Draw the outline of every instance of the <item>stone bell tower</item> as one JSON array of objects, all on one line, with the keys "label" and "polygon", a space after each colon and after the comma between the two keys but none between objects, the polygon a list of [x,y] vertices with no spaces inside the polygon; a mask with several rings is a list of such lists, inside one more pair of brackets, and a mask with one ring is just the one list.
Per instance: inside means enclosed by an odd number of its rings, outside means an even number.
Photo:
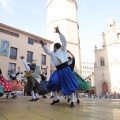
[{"label": "stone bell tower", "polygon": [[60,30],[65,36],[67,40],[67,49],[72,52],[75,56],[76,61],[75,66],[75,71],[76,71],[81,74],[81,63],[80,46],[79,31],[79,27],[77,17],[77,9],[78,9],[76,0],[48,0],[47,9],[47,37],[55,42],[60,42],[58,34],[55,34],[54,31],[54,27],[58,26]]}]

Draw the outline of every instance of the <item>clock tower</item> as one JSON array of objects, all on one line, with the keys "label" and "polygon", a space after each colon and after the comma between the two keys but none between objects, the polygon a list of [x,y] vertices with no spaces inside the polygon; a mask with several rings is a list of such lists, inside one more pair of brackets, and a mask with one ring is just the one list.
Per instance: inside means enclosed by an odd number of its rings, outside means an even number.
[{"label": "clock tower", "polygon": [[79,27],[77,17],[77,10],[78,8],[76,0],[48,0],[47,9],[47,37],[55,42],[60,42],[58,34],[55,34],[54,31],[54,27],[58,26],[60,30],[65,36],[67,40],[67,49],[73,53],[75,57],[76,62],[75,65],[75,71],[81,74],[81,63],[80,46],[79,29]]}]

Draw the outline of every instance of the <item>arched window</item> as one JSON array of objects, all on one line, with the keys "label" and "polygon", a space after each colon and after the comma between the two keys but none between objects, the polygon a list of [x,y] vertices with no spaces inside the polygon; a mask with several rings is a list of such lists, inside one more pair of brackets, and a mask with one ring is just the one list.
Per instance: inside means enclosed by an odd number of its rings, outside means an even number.
[{"label": "arched window", "polygon": [[101,58],[100,61],[100,66],[105,66],[105,62],[103,58]]}]

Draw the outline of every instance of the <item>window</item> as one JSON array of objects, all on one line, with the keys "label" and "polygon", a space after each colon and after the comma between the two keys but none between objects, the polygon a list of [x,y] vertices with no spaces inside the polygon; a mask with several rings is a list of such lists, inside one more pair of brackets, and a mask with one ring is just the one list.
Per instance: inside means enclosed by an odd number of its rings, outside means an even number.
[{"label": "window", "polygon": [[10,59],[14,59],[15,61],[17,58],[17,48],[15,48],[11,47],[10,52]]},{"label": "window", "polygon": [[105,66],[105,62],[103,58],[101,58],[100,61],[100,66]]},{"label": "window", "polygon": [[5,30],[4,29],[4,33],[9,34],[9,31]]},{"label": "window", "polygon": [[46,65],[46,55],[41,55],[41,63],[42,65]]},{"label": "window", "polygon": [[28,38],[28,44],[29,44],[33,45],[34,43],[34,39],[30,38]]},{"label": "window", "polygon": [[8,71],[8,75],[10,75],[12,72],[13,71],[17,70],[16,69],[16,64],[14,63],[9,63]]},{"label": "window", "polygon": [[0,32],[4,32],[4,29],[0,28]]},{"label": "window", "polygon": [[9,34],[14,36],[14,32],[9,32],[11,33]]},{"label": "window", "polygon": [[14,35],[15,37],[19,37],[19,34],[15,33]]},{"label": "window", "polygon": [[33,58],[33,52],[27,51],[27,62],[32,62]]},{"label": "window", "polygon": [[12,36],[19,37],[19,34],[12,32],[11,31],[0,28],[0,32],[7,34]]}]

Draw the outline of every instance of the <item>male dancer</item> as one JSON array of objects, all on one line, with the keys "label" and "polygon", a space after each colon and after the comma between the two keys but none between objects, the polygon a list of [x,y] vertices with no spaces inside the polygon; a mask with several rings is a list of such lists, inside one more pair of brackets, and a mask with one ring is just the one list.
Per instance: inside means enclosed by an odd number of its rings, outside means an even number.
[{"label": "male dancer", "polygon": [[27,64],[24,58],[24,56],[21,56],[21,58],[26,69],[26,76],[28,80],[27,83],[27,92],[30,92],[32,96],[32,99],[28,101],[34,101],[39,100],[39,94],[38,96],[39,88],[39,84],[37,80],[33,77],[33,74],[35,70],[36,66],[37,65],[33,63],[31,64]]},{"label": "male dancer", "polygon": [[66,40],[63,34],[62,35],[58,27],[56,27],[55,30],[55,32],[59,34],[61,42],[62,42],[62,46],[60,43],[55,43],[54,46],[54,50],[53,52],[48,50],[48,49],[44,42],[42,40],[41,43],[42,45],[44,50],[47,54],[51,56],[52,60],[51,59],[51,64],[57,68],[57,69],[51,76],[48,83],[48,89],[49,91],[53,91],[54,95],[54,99],[52,103],[50,104],[53,105],[60,102],[57,96],[57,91],[61,90],[64,95],[71,95],[71,103],[70,107],[74,107],[74,91],[75,93],[78,87],[78,83],[77,80],[74,75],[70,68],[69,67],[67,62],[68,60],[66,52],[66,48],[67,44]]}]

